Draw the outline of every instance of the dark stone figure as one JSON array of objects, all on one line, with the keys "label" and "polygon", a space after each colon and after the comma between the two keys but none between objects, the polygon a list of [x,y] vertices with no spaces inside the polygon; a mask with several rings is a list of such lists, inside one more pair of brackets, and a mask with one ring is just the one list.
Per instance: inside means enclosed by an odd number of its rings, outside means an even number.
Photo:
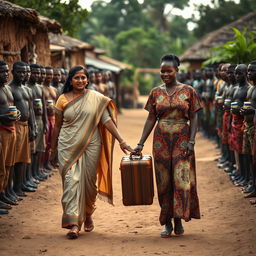
[{"label": "dark stone figure", "polygon": [[[202,77],[203,77],[201,70],[195,70],[193,74],[193,79],[192,86],[196,91],[201,100],[202,98],[203,89],[204,85],[204,81]],[[202,129],[203,119],[203,112],[204,111],[200,110],[198,112],[198,130],[200,130]]]},{"label": "dark stone figure", "polygon": [[92,90],[97,91],[96,81],[96,77],[95,72],[94,70],[90,70],[88,71],[89,75],[89,83],[87,87],[87,88]]},{"label": "dark stone figure", "polygon": [[[29,129],[29,138],[31,153],[31,160],[32,158],[32,149],[31,145],[32,145],[35,139],[37,134],[36,135],[37,130],[35,120],[35,115],[33,107],[33,96],[32,91],[27,85],[31,75],[30,65],[28,64],[26,64],[26,74],[24,79],[22,83],[27,91],[29,96],[29,101],[30,105],[29,110],[30,108],[30,114],[31,118],[28,120],[32,123],[29,123],[29,127],[33,127],[33,129]],[[23,182],[24,186],[22,187],[27,187],[27,189],[25,189],[25,191],[30,192],[35,190],[38,186],[38,181],[33,178],[32,173],[31,163],[27,163],[26,165],[26,169],[24,179],[23,178],[24,184]]]},{"label": "dark stone figure", "polygon": [[54,79],[55,84],[59,87],[61,78],[61,73],[59,69],[53,69],[53,68],[49,66],[50,67],[46,67],[46,78],[43,85],[44,94],[46,102],[47,117],[48,123],[48,127],[47,131],[45,135],[46,149],[45,147],[44,159],[42,168],[46,168],[45,169],[50,176],[51,174],[50,170],[52,170],[52,168],[49,162],[50,149],[51,145],[52,136],[55,123],[55,115],[54,106],[56,102],[58,95],[57,88],[51,85]]},{"label": "dark stone figure", "polygon": [[33,132],[34,127],[32,126],[30,106],[30,99],[28,91],[22,84],[25,78],[26,74],[26,64],[22,62],[15,62],[13,65],[12,75],[13,73],[13,79],[10,84],[11,89],[14,100],[14,104],[20,112],[20,120],[15,123],[16,127],[16,151],[14,171],[15,176],[14,181],[14,189],[15,193],[19,196],[26,196],[25,191],[35,191],[25,186],[25,181],[24,179],[26,171],[26,164],[31,162],[30,146],[29,139],[29,128]]},{"label": "dark stone figure", "polygon": [[6,84],[8,80],[9,74],[9,69],[8,65],[4,62],[0,60],[0,214],[6,214],[11,207],[10,205],[16,205],[18,200],[17,196],[14,192],[12,188],[13,180],[13,168],[15,160],[14,158],[15,154],[16,133],[15,130],[15,121],[17,121],[20,115],[9,113],[9,106],[13,106],[13,97],[10,88]]},{"label": "dark stone figure", "polygon": [[41,73],[41,69],[39,65],[35,64],[30,65],[31,70],[31,74],[30,78],[28,82],[28,87],[32,90],[33,100],[33,107],[34,109],[37,128],[37,135],[33,145],[32,168],[32,172],[34,177],[40,181],[45,180],[48,176],[40,166],[43,161],[43,157],[45,150],[45,134],[47,130],[47,117],[45,99],[44,95],[43,86],[39,84]]},{"label": "dark stone figure", "polygon": [[229,86],[229,82],[227,74],[228,69],[230,65],[229,63],[226,63],[219,66],[219,70],[218,74],[220,78],[216,88],[217,92],[216,105],[215,103],[216,109],[216,126],[219,139],[219,143],[221,152],[221,158],[219,159],[219,163],[218,167],[222,168],[226,166],[227,165],[228,155],[227,147],[222,143],[223,137],[223,121],[224,111],[223,106],[224,102],[224,98],[223,98],[225,90],[226,87]]},{"label": "dark stone figure", "polygon": [[226,153],[226,162],[224,162],[223,167],[225,168],[224,171],[228,173],[232,173],[235,169],[234,164],[235,166],[235,162],[234,151],[232,150],[231,139],[230,141],[231,135],[231,103],[236,85],[235,72],[236,64],[232,64],[228,66],[227,72],[227,76],[228,82],[226,85],[224,89],[223,95],[224,103],[223,107],[224,111],[222,127],[222,146],[224,149]]},{"label": "dark stone figure", "polygon": [[205,77],[205,81],[202,94],[202,100],[204,111],[204,131],[207,137],[209,138],[213,138],[215,133],[214,124],[214,105],[213,103],[215,95],[214,76],[214,72],[213,68],[208,67],[204,69]]},{"label": "dark stone figure", "polygon": [[61,82],[63,81],[62,77],[64,74],[64,78],[65,80],[65,75],[64,71],[62,75],[61,69],[55,69],[57,68],[53,69],[53,72],[52,85],[57,91],[58,96],[60,96],[62,92],[64,84]]},{"label": "dark stone figure", "polygon": [[243,108],[242,114],[244,115],[246,122],[246,128],[244,132],[245,142],[249,147],[248,146],[247,156],[249,166],[247,164],[247,167],[249,167],[251,177],[250,176],[250,181],[243,191],[243,192],[248,195],[244,196],[247,198],[256,197],[256,136],[255,132],[256,128],[255,121],[256,121],[255,117],[256,101],[256,61],[255,61],[248,65],[247,75],[248,79],[251,84],[251,86],[248,91],[247,93],[247,97],[246,101],[250,102],[251,104],[247,107],[249,108]]},{"label": "dark stone figure", "polygon": [[107,94],[107,96],[113,100],[115,103],[116,101],[117,94],[116,92],[116,88],[114,82],[112,80],[112,75],[110,71],[106,71],[103,73],[104,79],[106,81],[104,81],[107,87],[108,96]]},{"label": "dark stone figure", "polygon": [[235,153],[235,159],[237,170],[237,175],[235,175],[234,183],[236,185],[245,186],[248,182],[248,170],[245,163],[246,159],[245,155],[243,153],[243,131],[244,117],[241,113],[241,108],[242,108],[247,97],[247,92],[249,88],[249,85],[247,81],[247,66],[243,64],[239,64],[235,69],[235,75],[237,86],[235,87],[232,99],[232,102],[237,104],[237,106],[231,108],[232,117],[231,130],[231,140],[232,148]]}]

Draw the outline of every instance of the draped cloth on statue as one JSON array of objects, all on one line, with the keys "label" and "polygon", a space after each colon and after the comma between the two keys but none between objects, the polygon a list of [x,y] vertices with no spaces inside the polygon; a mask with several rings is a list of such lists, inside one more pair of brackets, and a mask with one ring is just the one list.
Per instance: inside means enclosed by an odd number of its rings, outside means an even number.
[{"label": "draped cloth on statue", "polygon": [[244,117],[240,115],[232,114],[231,132],[231,141],[232,147],[231,145],[232,150],[236,151],[238,154],[242,154],[243,144],[243,139],[244,121]]}]

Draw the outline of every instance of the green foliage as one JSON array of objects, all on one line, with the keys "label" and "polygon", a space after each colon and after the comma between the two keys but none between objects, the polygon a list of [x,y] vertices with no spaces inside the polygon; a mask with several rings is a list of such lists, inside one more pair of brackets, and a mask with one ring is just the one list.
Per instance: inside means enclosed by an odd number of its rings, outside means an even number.
[{"label": "green foliage", "polygon": [[156,87],[155,82],[155,75],[150,74],[146,74],[140,73],[138,77],[139,89],[141,95],[148,95],[151,90],[155,85]]},{"label": "green foliage", "polygon": [[88,13],[87,10],[82,8],[79,4],[79,0],[71,0],[67,1],[59,0],[42,0],[38,1],[32,0],[11,0],[11,2],[24,7],[36,9],[40,14],[49,18],[57,20],[61,24],[63,29],[67,34],[74,37],[77,33],[81,24],[85,21]]},{"label": "green foliage", "polygon": [[234,21],[252,11],[255,11],[256,7],[256,0],[242,0],[238,3],[233,2],[235,1],[219,0],[211,1],[215,5],[212,7],[203,5],[199,5],[197,8],[200,14],[200,18],[198,21],[195,17],[191,19],[198,25],[194,30],[194,33],[197,38],[199,38],[206,34]]},{"label": "green foliage", "polygon": [[[100,48],[108,49],[109,56],[130,64],[135,67],[145,67],[158,68],[160,59],[163,54],[171,52],[180,55],[192,40],[192,35],[187,28],[187,22],[183,17],[171,16],[165,12],[165,8],[168,4],[178,8],[183,8],[188,2],[188,0],[145,0],[142,5],[136,0],[112,0],[108,3],[102,0],[94,1],[91,7],[91,12],[88,16],[88,21],[84,23],[79,32],[80,39],[88,42]],[[122,76],[122,87],[133,87],[133,76],[125,72]],[[140,86],[146,93],[151,85],[146,82],[142,82]],[[165,26],[160,26],[163,21]]]},{"label": "green foliage", "polygon": [[170,50],[168,46],[170,46],[170,42],[168,36],[160,33],[153,27],[147,30],[139,27],[136,27],[129,30],[121,32],[117,35],[115,42],[116,42],[116,57],[121,59],[128,63],[132,64],[136,67],[159,67],[159,60],[162,55]]},{"label": "green foliage", "polygon": [[235,28],[232,28],[234,33],[234,41],[230,41],[228,42],[222,46],[216,47],[211,49],[212,53],[212,57],[203,63],[205,65],[223,62],[226,62],[236,64],[241,63],[248,64],[252,61],[256,59],[256,43],[254,39],[255,37],[256,32],[251,32],[249,33],[245,30],[242,32]]},{"label": "green foliage", "polygon": [[[92,43],[96,43],[97,47],[99,44],[93,38],[93,34],[103,35],[113,42],[114,48],[119,49],[115,47],[116,43],[116,38],[119,33],[135,28],[141,28],[147,32],[151,28],[159,29],[159,16],[152,16],[152,11],[157,11],[160,4],[164,9],[167,4],[173,3],[173,6],[178,7],[183,7],[189,0],[176,1],[178,0],[168,1],[145,0],[143,4],[139,4],[137,0],[113,0],[109,3],[99,0],[94,2],[91,8],[92,10],[88,17],[88,21],[84,23],[82,29],[80,29],[79,34],[80,39]],[[170,20],[166,20],[166,14],[162,13],[163,16],[167,23],[166,30],[162,31],[158,31],[158,33],[168,37],[175,43],[168,43],[168,47],[170,45],[176,49],[178,41],[181,41],[178,52],[182,52],[191,41],[191,35],[187,28],[187,22],[184,18],[175,16]],[[114,50],[112,56],[116,57],[122,60],[122,58],[119,58],[120,54]],[[175,40],[178,38],[181,40]]]},{"label": "green foliage", "polygon": [[143,26],[143,24],[147,23],[146,18],[142,11],[142,7],[137,0],[113,0],[109,3],[102,1],[96,1],[92,4],[91,8],[93,17],[97,19],[99,26],[101,29],[101,33],[108,37],[113,38],[121,31],[127,30],[140,24]]},{"label": "green foliage", "polygon": [[113,41],[105,36],[101,34],[95,34],[92,36],[92,40],[91,43],[97,47],[105,50],[107,56],[111,56],[112,55],[113,47]]},{"label": "green foliage", "polygon": [[167,4],[170,5],[172,5],[173,9],[175,7],[181,9],[186,5],[188,4],[188,0],[144,0],[143,6],[147,9],[150,17],[155,23],[157,27],[161,32],[165,32],[168,30],[168,26],[169,22],[168,23],[167,16],[171,13],[169,12],[166,16],[165,11]]}]

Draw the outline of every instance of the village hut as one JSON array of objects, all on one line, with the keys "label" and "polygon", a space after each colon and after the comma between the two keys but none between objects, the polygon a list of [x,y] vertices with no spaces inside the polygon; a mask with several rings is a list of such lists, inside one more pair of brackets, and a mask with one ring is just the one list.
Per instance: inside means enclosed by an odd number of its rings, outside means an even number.
[{"label": "village hut", "polygon": [[94,51],[90,51],[86,53],[86,63],[87,67],[92,67],[96,69],[107,71],[111,71],[113,81],[116,87],[117,96],[116,101],[117,108],[120,110],[122,103],[123,96],[123,92],[120,87],[120,80],[122,72],[122,71],[128,69],[129,71],[132,67],[131,66],[112,58],[105,56],[105,51],[102,49],[95,48]]},{"label": "village hut", "polygon": [[92,51],[95,47],[87,43],[63,34],[61,35],[59,34],[49,33],[50,44],[51,54],[51,65],[56,68],[61,67],[69,69],[73,66],[78,65],[86,65],[85,60],[86,52],[88,51]]},{"label": "village hut", "polygon": [[59,33],[61,32],[61,25],[55,21],[39,16],[36,10],[28,8],[24,8],[6,1],[0,0],[0,35],[1,33],[0,42],[0,59],[6,61],[11,66],[16,61],[23,61],[29,63],[37,63],[43,65],[51,65],[50,52],[50,46],[48,36],[48,32]]},{"label": "village hut", "polygon": [[200,40],[187,49],[185,53],[180,57],[181,62],[188,62],[190,71],[202,68],[202,63],[208,58],[210,57],[210,49],[214,47],[220,46],[226,43],[226,42],[234,40],[234,35],[233,31],[230,27],[234,27],[242,31],[245,29],[248,31],[256,31],[256,12],[252,12],[229,24],[224,26],[219,29],[207,34]]}]

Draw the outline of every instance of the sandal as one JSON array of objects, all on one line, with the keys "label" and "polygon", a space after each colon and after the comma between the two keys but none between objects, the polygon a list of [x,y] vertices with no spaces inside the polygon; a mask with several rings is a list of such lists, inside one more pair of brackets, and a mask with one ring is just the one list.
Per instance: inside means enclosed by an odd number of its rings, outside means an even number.
[{"label": "sandal", "polygon": [[184,234],[184,229],[181,222],[181,219],[178,219],[174,220],[175,225],[174,227],[174,231],[175,235],[179,235],[177,236]]},{"label": "sandal", "polygon": [[171,234],[173,230],[172,224],[166,224],[164,229],[163,230],[160,234],[161,238],[167,238],[171,237]]},{"label": "sandal", "polygon": [[94,227],[94,224],[91,218],[91,216],[89,217],[87,217],[84,223],[84,230],[85,232],[89,232],[93,231]]},{"label": "sandal", "polygon": [[72,227],[67,234],[67,238],[70,239],[77,239],[79,235],[79,230],[78,226],[75,225],[73,226]]}]

